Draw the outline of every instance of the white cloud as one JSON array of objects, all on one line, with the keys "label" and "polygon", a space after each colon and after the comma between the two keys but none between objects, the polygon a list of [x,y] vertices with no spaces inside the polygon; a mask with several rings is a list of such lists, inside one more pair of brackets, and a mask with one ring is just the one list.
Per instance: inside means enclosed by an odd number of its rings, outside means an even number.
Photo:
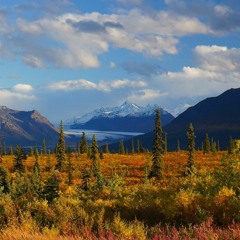
[{"label": "white cloud", "polygon": [[126,87],[143,87],[147,86],[147,83],[143,81],[131,81],[127,79],[122,79],[124,80],[119,80],[111,81],[110,86],[113,88],[117,88],[115,89]]},{"label": "white cloud", "polygon": [[140,103],[144,102],[143,103],[155,101],[157,99],[161,97],[168,96],[168,93],[166,92],[161,92],[160,90],[148,89],[142,89],[144,90],[140,90],[136,92],[135,92],[128,97],[128,101],[129,100],[133,102]]},{"label": "white cloud", "polygon": [[28,93],[26,92],[30,92],[34,89],[33,88],[31,85],[27,84],[18,84],[14,86],[13,85],[13,90],[17,92]]},{"label": "white cloud", "polygon": [[31,55],[27,55],[23,57],[23,61],[28,65],[34,68],[44,68],[44,62],[42,60],[37,57]]},{"label": "white cloud", "polygon": [[56,82],[51,83],[48,85],[47,86],[48,89],[55,91],[59,90],[68,91],[72,91],[84,89],[94,89],[98,86],[94,83],[84,79],[79,79],[81,80],[71,80]]},{"label": "white cloud", "polygon": [[[176,54],[178,51],[177,46],[179,43],[178,37],[193,34],[205,34],[210,32],[207,26],[199,21],[197,18],[184,16],[176,16],[166,11],[156,11],[151,15],[138,9],[120,12],[113,14],[102,14],[95,12],[83,14],[65,14],[52,18],[43,18],[30,22],[24,19],[17,19],[19,35],[24,34],[25,39],[28,35],[31,40],[31,44],[22,44],[25,63],[33,67],[39,67],[41,68],[50,64],[56,67],[79,68],[95,68],[100,66],[99,56],[108,51],[110,46],[121,48],[159,58],[164,54]],[[16,38],[16,42],[20,41]],[[48,45],[49,41],[52,44]]]},{"label": "white cloud", "polygon": [[222,72],[239,71],[240,67],[240,49],[238,48],[228,48],[225,46],[219,46],[214,45],[210,46],[198,46],[194,49],[197,60],[202,68],[211,71],[218,72]]}]

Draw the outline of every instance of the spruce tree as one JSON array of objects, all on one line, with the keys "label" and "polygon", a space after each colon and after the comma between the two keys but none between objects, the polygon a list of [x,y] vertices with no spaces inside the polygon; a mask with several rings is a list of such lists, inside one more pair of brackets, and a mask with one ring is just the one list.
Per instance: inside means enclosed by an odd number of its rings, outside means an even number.
[{"label": "spruce tree", "polygon": [[92,159],[91,171],[94,176],[96,176],[97,175],[99,171],[99,167],[97,161],[98,148],[97,144],[96,135],[94,134],[92,138],[91,148],[90,157],[91,161]]},{"label": "spruce tree", "polygon": [[59,189],[60,189],[59,185],[60,181],[56,173],[54,173],[48,178],[43,191],[43,195],[49,203],[53,203],[52,202],[55,198],[59,197]]},{"label": "spruce tree", "polygon": [[14,161],[14,165],[13,167],[14,171],[24,172],[24,168],[23,161],[27,159],[27,157],[22,147],[21,147],[17,145],[15,148],[14,156],[15,154],[15,156],[13,160]]},{"label": "spruce tree", "polygon": [[108,142],[106,142],[105,147],[105,153],[108,153],[106,154],[110,153],[109,148]]},{"label": "spruce tree", "polygon": [[235,142],[230,135],[228,150],[228,154],[233,154],[235,151]]},{"label": "spruce tree", "polygon": [[9,174],[7,170],[1,165],[0,166],[0,187],[2,188],[2,192],[5,193],[9,193],[10,191],[10,187]]},{"label": "spruce tree", "polygon": [[134,143],[134,139],[132,139],[131,142],[131,153],[134,154],[135,152]]},{"label": "spruce tree", "polygon": [[206,154],[210,153],[211,149],[211,146],[209,138],[207,132],[206,134],[204,144],[204,154]]},{"label": "spruce tree", "polygon": [[61,119],[60,125],[59,138],[57,146],[57,162],[56,169],[60,171],[64,170],[63,169],[63,165],[65,161],[65,143],[64,139],[63,124],[62,120]]},{"label": "spruce tree", "polygon": [[88,149],[87,139],[86,136],[85,132],[82,132],[82,135],[80,145],[80,152],[81,154],[86,153],[87,153]]},{"label": "spruce tree", "polygon": [[71,154],[70,152],[68,155],[68,167],[67,171],[68,177],[68,184],[69,186],[73,184],[72,168]]},{"label": "spruce tree", "polygon": [[164,144],[163,137],[163,133],[161,123],[160,110],[158,109],[154,111],[156,112],[155,120],[154,139],[152,154],[153,154],[152,163],[151,169],[148,176],[149,178],[156,177],[154,178],[159,179],[163,178],[163,167],[164,169],[163,162],[163,156],[164,150],[163,148]]},{"label": "spruce tree", "polygon": [[167,140],[167,134],[165,131],[164,136],[164,152],[167,152],[168,151]]},{"label": "spruce tree", "polygon": [[40,174],[40,167],[38,159],[39,156],[37,148],[35,151],[35,161],[33,170],[39,172]]},{"label": "spruce tree", "polygon": [[181,150],[180,146],[180,142],[178,138],[177,143],[177,152],[180,152]]},{"label": "spruce tree", "polygon": [[125,154],[125,150],[123,140],[121,140],[119,144],[119,154]]},{"label": "spruce tree", "polygon": [[10,156],[13,155],[13,149],[11,145],[8,149],[8,153]]},{"label": "spruce tree", "polygon": [[188,162],[186,166],[186,169],[185,174],[187,175],[191,173],[195,166],[194,160],[195,144],[195,138],[194,129],[192,123],[190,123],[189,128],[187,132],[188,142],[188,149],[189,153],[188,158]]},{"label": "spruce tree", "polygon": [[104,157],[103,152],[101,146],[99,152],[99,157],[100,159],[104,159]]},{"label": "spruce tree", "polygon": [[46,141],[44,137],[43,142],[43,148],[42,152],[43,154],[47,154],[47,152]]}]

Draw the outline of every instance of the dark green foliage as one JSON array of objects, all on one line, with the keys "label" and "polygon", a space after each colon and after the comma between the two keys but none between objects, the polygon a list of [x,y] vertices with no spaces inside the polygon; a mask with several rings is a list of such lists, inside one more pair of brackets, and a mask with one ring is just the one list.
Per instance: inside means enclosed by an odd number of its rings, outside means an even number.
[{"label": "dark green foliage", "polygon": [[28,154],[29,156],[33,156],[34,155],[34,151],[32,147],[29,148],[29,153]]},{"label": "dark green foliage", "polygon": [[14,162],[13,170],[16,171],[24,172],[24,168],[23,161],[27,159],[27,157],[25,153],[23,148],[17,145],[15,148],[14,156],[15,154],[15,156],[13,160]]},{"label": "dark green foliage", "polygon": [[51,203],[55,198],[59,197],[59,185],[60,181],[56,173],[53,173],[47,180],[47,181],[44,187],[43,194],[43,195],[48,202]]},{"label": "dark green foliage", "polygon": [[155,109],[156,115],[155,120],[154,139],[152,154],[153,156],[152,161],[152,165],[148,176],[149,178],[156,177],[154,178],[159,179],[163,178],[163,168],[164,170],[163,161],[163,156],[164,150],[163,148],[164,144],[163,137],[163,133],[161,124],[160,111],[158,108],[156,111]]},{"label": "dark green foliage", "polygon": [[110,153],[109,149],[108,142],[106,142],[105,147],[105,153]]},{"label": "dark green foliage", "polygon": [[9,193],[10,189],[9,175],[7,170],[1,165],[0,166],[0,187],[2,188],[2,192],[5,193]]},{"label": "dark green foliage", "polygon": [[165,131],[164,136],[164,152],[167,152],[168,151],[167,142],[167,134]]},{"label": "dark green foliage", "polygon": [[131,141],[131,153],[134,154],[135,153],[134,140],[133,138]]},{"label": "dark green foliage", "polygon": [[11,145],[8,149],[8,153],[9,155],[13,155],[13,149]]},{"label": "dark green foliage", "polygon": [[80,153],[83,153],[81,154],[86,153],[87,153],[88,149],[88,147],[86,135],[84,131],[82,134],[82,136],[80,144]]},{"label": "dark green foliage", "polygon": [[195,138],[194,129],[192,123],[190,123],[189,128],[187,132],[188,144],[188,149],[189,153],[188,158],[188,162],[186,166],[185,174],[187,175],[191,173],[193,170],[195,166],[194,160],[195,144]]},{"label": "dark green foliage", "polygon": [[104,159],[104,157],[103,153],[102,148],[100,148],[99,153],[99,157],[100,159]]},{"label": "dark green foliage", "polygon": [[39,150],[35,149],[35,161],[33,170],[36,171],[40,173],[40,167],[38,159],[39,156],[38,151]]},{"label": "dark green foliage", "polygon": [[67,172],[68,180],[68,184],[69,186],[73,184],[72,168],[71,156],[70,152],[68,155],[68,165]]},{"label": "dark green foliage", "polygon": [[119,154],[125,154],[125,150],[123,140],[121,140],[119,144]]},{"label": "dark green foliage", "polygon": [[235,152],[236,148],[234,139],[231,138],[233,137],[230,137],[229,142],[228,150],[228,154],[233,154]]},{"label": "dark green foliage", "polygon": [[180,152],[181,151],[180,142],[178,138],[177,145],[177,152]]},{"label": "dark green foliage", "polygon": [[42,152],[43,154],[47,154],[46,140],[44,138],[43,141],[43,148]]},{"label": "dark green foliage", "polygon": [[206,134],[203,147],[205,148],[203,150],[204,154],[207,154],[211,152],[211,147],[209,138],[207,132]]},{"label": "dark green foliage", "polygon": [[91,171],[94,176],[96,176],[97,175],[99,171],[99,167],[97,163],[98,145],[97,147],[96,135],[94,133],[92,140],[91,146],[90,149],[91,149],[90,158],[92,160]]},{"label": "dark green foliage", "polygon": [[59,138],[57,146],[57,162],[56,169],[60,171],[64,170],[63,169],[63,165],[65,161],[65,145],[63,129],[63,123],[61,120],[60,125],[60,127]]}]

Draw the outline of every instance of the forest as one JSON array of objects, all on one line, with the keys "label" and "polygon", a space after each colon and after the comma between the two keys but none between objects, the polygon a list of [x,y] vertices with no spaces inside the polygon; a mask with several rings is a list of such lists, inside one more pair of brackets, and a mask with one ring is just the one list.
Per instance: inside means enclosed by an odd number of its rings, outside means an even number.
[{"label": "forest", "polygon": [[86,140],[84,132],[81,140],[74,149],[65,146],[62,122],[60,126],[59,140],[55,152],[48,151],[44,140],[42,149],[32,148],[26,153],[23,147],[16,146],[8,151],[2,151],[0,162],[0,239],[33,239],[143,239],[240,239],[240,159],[239,142],[230,138],[228,150],[220,151],[217,143],[209,140],[207,133],[203,148],[195,151],[194,136],[194,126],[190,125],[185,134],[188,139],[188,150],[181,150],[180,146],[173,152],[167,152],[167,142],[162,131],[160,115],[156,112],[153,148],[151,152],[144,149],[135,149],[134,144],[131,150],[126,151],[122,141],[119,145],[119,153],[109,153],[108,144],[99,148],[95,135],[89,145]]}]

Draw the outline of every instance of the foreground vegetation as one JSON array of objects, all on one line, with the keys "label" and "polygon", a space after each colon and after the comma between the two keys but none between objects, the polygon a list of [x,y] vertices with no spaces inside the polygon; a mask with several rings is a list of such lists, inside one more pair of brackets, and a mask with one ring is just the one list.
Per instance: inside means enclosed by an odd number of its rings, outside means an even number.
[{"label": "foreground vegetation", "polygon": [[16,169],[16,156],[3,156],[1,160],[0,177],[1,190],[0,197],[0,239],[192,239],[240,239],[240,187],[240,155],[236,153],[232,154],[221,152],[205,154],[201,151],[195,151],[195,167],[191,174],[185,175],[185,168],[189,156],[188,152],[181,151],[179,152],[165,153],[163,157],[164,173],[162,180],[148,179],[152,157],[151,153],[133,154],[103,154],[98,160],[98,174],[91,173],[92,161],[87,154],[68,153],[60,171],[55,169],[58,163],[56,154],[35,154],[27,157],[23,164],[23,170]]}]

